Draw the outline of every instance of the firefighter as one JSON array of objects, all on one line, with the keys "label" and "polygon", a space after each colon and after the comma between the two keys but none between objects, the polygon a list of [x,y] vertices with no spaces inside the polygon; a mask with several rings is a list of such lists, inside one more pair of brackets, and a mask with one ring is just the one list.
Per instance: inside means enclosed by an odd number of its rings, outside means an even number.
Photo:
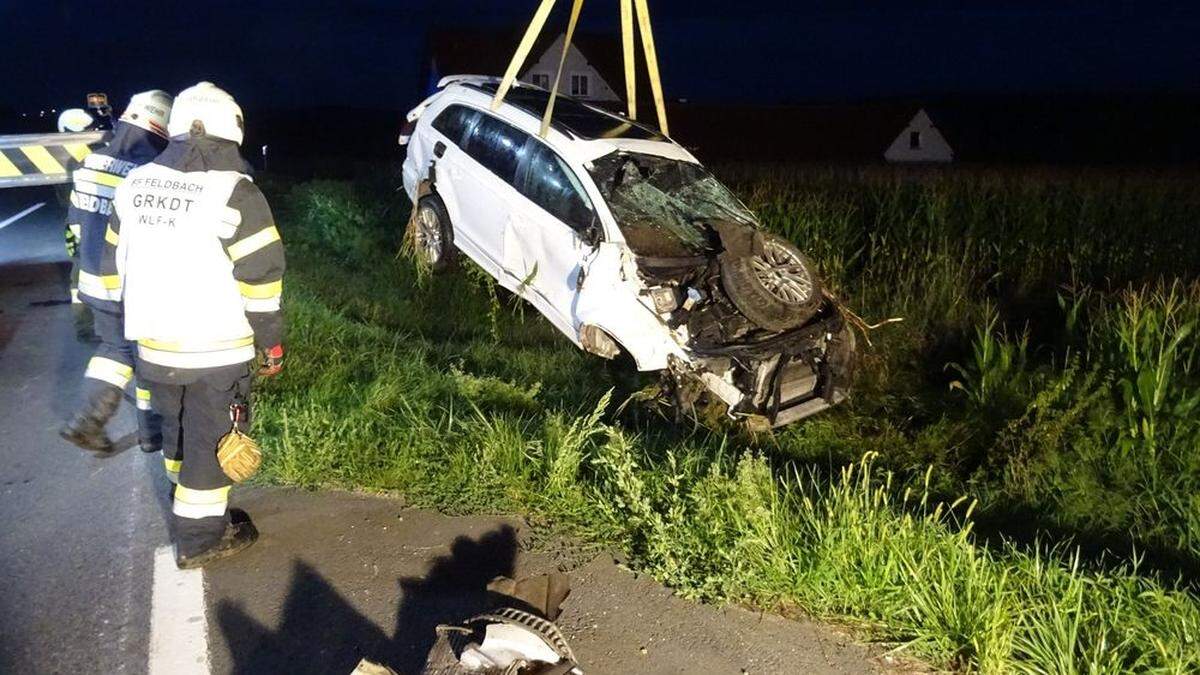
[{"label": "firefighter", "polygon": [[107,94],[103,93],[88,93],[86,97],[87,110],[95,120],[88,130],[103,130],[105,131],[114,129],[111,116],[112,110],[109,104]]},{"label": "firefighter", "polygon": [[[79,269],[79,250],[82,225],[79,218],[72,218],[69,215],[64,233],[66,250],[72,264],[70,282],[70,296],[76,338],[81,342],[92,343],[99,341],[94,331],[94,324],[91,310],[79,297],[77,285]],[[63,110],[57,121],[57,128],[59,133],[71,133],[87,131],[95,122],[94,118],[84,110],[79,108]],[[57,193],[60,203],[70,208],[70,186],[58,186]]]},{"label": "firefighter", "polygon": [[258,533],[244,513],[227,508],[231,483],[217,459],[217,445],[233,426],[248,422],[248,398],[255,359],[259,376],[275,375],[283,366],[281,295],[285,252],[266,200],[245,171],[247,165],[238,150],[243,138],[242,109],[227,92],[203,81],[176,96],[168,128],[171,143],[153,162],[134,170],[117,189],[106,252],[106,273],[115,273],[125,303],[125,337],[137,343],[137,372],[149,382],[153,406],[163,417],[163,455],[168,476],[175,484],[172,509],[176,563],[181,568],[194,568],[236,553],[255,542]]},{"label": "firefighter", "polygon": [[[106,239],[111,236],[107,229],[115,188],[133,168],[149,162],[167,146],[167,126],[172,100],[164,91],[152,90],[135,95],[116,124],[108,146],[85,157],[81,166],[72,173],[73,187],[67,219],[67,232],[77,234],[77,294],[82,305],[90,309],[95,331],[101,342],[84,372],[84,404],[60,432],[62,437],[83,449],[102,454],[111,454],[115,449],[105,430],[105,426],[118,409],[125,389],[133,377],[134,346],[123,337],[122,308],[116,276],[101,270]],[[135,388],[135,402],[138,413],[139,445],[144,452],[157,452],[161,447],[161,423],[151,409],[148,390],[139,382]]]}]

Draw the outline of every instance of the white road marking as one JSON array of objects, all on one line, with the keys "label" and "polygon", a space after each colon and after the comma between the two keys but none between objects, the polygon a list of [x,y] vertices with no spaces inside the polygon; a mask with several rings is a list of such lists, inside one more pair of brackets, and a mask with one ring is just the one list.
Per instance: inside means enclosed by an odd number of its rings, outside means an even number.
[{"label": "white road marking", "polygon": [[5,220],[0,221],[0,229],[2,229],[46,205],[45,202],[40,202],[30,207]]},{"label": "white road marking", "polygon": [[210,671],[209,667],[206,620],[202,570],[179,570],[176,565],[172,548],[164,545],[155,552],[152,593],[148,671],[152,675],[207,675]]}]

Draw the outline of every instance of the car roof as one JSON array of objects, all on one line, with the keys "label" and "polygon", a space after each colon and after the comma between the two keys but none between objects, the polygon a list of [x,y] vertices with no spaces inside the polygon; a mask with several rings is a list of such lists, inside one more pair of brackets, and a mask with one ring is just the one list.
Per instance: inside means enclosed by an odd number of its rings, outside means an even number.
[{"label": "car roof", "polygon": [[[634,121],[560,93],[556,98],[551,130],[562,136],[559,144],[569,146],[570,154],[583,162],[618,151],[637,152],[657,155],[694,163],[699,163],[692,155],[658,130],[642,122]],[[502,110],[518,110],[539,124],[549,97],[548,90],[515,81],[506,95]],[[438,84],[448,90],[457,87],[491,99],[498,89],[500,78],[472,75],[458,75],[444,77]]]},{"label": "car roof", "polygon": [[[581,140],[592,140],[612,138],[629,138],[643,140],[668,141],[667,137],[658,130],[636,121],[632,121],[565,95],[556,96],[552,126],[561,131]],[[540,119],[549,101],[550,92],[539,87],[522,85],[513,87],[506,93],[505,102],[523,110]],[[496,81],[466,83],[465,85],[494,96],[499,87]]]}]

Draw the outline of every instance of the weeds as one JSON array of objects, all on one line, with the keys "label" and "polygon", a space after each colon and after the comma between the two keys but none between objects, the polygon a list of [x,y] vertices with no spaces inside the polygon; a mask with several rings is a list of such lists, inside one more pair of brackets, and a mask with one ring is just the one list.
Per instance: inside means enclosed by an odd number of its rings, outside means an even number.
[{"label": "weeds", "polygon": [[[1173,580],[1200,557],[1200,430],[1193,420],[1198,388],[1194,328],[1200,316],[1194,195],[1171,184],[940,175],[925,180],[807,171],[763,173],[743,166],[729,172],[767,223],[812,250],[832,288],[869,316],[906,316],[905,323],[880,329],[864,361],[855,399],[839,409],[762,439],[671,426],[617,407],[604,365],[573,348],[536,315],[504,311],[491,281],[455,273],[422,286],[411,267],[392,258],[403,219],[388,217],[356,188],[316,183],[294,188],[279,217],[292,259],[286,300],[290,322],[288,371],[259,392],[256,425],[268,452],[263,474],[276,481],[400,490],[413,502],[455,511],[515,511],[532,514],[579,537],[621,548],[635,565],[691,598],[789,608],[854,623],[875,638],[944,666],[989,672],[1189,672],[1200,668],[1200,602]],[[1134,546],[1178,562],[1149,570]]]}]

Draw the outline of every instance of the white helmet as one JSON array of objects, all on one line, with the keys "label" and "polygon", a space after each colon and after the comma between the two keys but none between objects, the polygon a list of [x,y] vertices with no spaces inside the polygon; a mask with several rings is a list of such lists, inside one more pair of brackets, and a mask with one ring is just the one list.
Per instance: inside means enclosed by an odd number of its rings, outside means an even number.
[{"label": "white helmet", "polygon": [[241,144],[243,139],[243,118],[241,108],[228,93],[209,82],[201,82],[179,93],[175,99],[168,126],[168,133],[171,138],[187,135],[195,122],[201,122],[206,135],[222,138]]},{"label": "white helmet", "polygon": [[166,92],[159,90],[152,90],[134,94],[125,110],[119,119],[125,122],[163,137],[167,137],[167,128],[172,106],[172,97]]},{"label": "white helmet", "polygon": [[89,113],[82,109],[76,108],[71,108],[63,111],[59,116],[57,120],[58,132],[79,132],[84,131],[96,121]]}]

